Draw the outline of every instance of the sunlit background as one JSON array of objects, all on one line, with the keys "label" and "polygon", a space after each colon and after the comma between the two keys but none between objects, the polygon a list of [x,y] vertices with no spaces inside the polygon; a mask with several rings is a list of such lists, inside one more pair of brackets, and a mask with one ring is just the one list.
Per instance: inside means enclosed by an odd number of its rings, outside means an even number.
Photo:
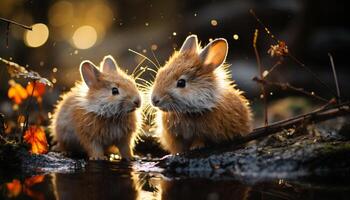
[{"label": "sunlit background", "polygon": [[[164,64],[174,50],[178,49],[187,35],[195,32],[204,45],[212,39],[223,37],[227,39],[230,47],[227,61],[231,64],[233,78],[254,104],[259,98],[258,86],[250,79],[257,74],[256,60],[253,51],[252,43],[254,30],[258,27],[258,23],[249,13],[249,9],[253,8],[263,21],[279,39],[286,41],[292,53],[310,67],[320,78],[333,87],[333,81],[327,53],[333,53],[338,72],[341,86],[344,96],[348,96],[347,92],[350,88],[348,77],[348,63],[347,54],[350,43],[350,31],[346,21],[345,12],[346,6],[340,6],[344,1],[337,2],[309,0],[305,1],[297,0],[270,0],[256,1],[252,0],[242,1],[234,0],[172,1],[131,0],[119,1],[93,0],[61,0],[57,1],[23,0],[0,0],[0,16],[23,24],[32,26],[33,30],[29,31],[15,26],[10,27],[8,42],[8,48],[6,48],[6,23],[0,23],[0,56],[18,63],[24,66],[29,66],[51,80],[55,85],[51,92],[46,94],[44,103],[49,111],[62,92],[67,90],[79,79],[78,66],[82,60],[88,59],[98,64],[105,55],[110,54],[114,56],[120,66],[126,70],[133,70],[140,61],[141,57],[127,50],[132,49]],[[276,71],[272,79],[280,81],[290,82],[327,97],[332,96],[297,65],[293,61],[286,60],[285,64]],[[268,56],[267,50],[272,41],[261,29],[258,45],[261,52],[264,67],[270,67],[276,62]],[[7,107],[10,103],[7,98],[8,80],[5,70],[0,69],[1,82],[0,111],[9,115]],[[286,94],[271,89],[270,98],[280,97]],[[152,80],[152,72],[143,75],[147,80]],[[145,61],[145,65],[153,66]]]}]

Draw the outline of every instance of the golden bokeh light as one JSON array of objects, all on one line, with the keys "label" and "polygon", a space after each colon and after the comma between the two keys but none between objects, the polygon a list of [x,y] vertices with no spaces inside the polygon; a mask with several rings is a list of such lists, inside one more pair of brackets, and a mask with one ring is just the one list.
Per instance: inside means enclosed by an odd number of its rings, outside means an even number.
[{"label": "golden bokeh light", "polygon": [[73,42],[76,48],[81,49],[87,49],[91,47],[96,43],[97,39],[97,33],[94,27],[86,25],[78,28],[74,33],[72,38],[73,40]]},{"label": "golden bokeh light", "polygon": [[40,23],[38,23],[33,25],[32,26],[32,31],[29,30],[25,32],[24,37],[25,44],[30,47],[34,47],[33,48],[42,46],[47,40],[49,36],[49,31],[48,27],[44,24]]}]

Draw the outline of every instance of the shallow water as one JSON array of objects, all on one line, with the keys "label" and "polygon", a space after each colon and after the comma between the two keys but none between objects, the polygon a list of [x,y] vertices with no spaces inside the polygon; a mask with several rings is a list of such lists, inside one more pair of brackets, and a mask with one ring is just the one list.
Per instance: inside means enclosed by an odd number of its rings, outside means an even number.
[{"label": "shallow water", "polygon": [[235,179],[222,177],[218,178],[202,178],[178,177],[169,175],[165,175],[158,168],[152,168],[152,163],[143,163],[137,162],[130,164],[119,162],[89,162],[83,171],[72,173],[56,173],[26,177],[22,177],[17,174],[12,178],[10,174],[5,180],[0,180],[0,199],[62,199],[66,200],[75,199],[143,199],[208,199],[212,200],[225,199],[349,199],[350,195],[350,183],[347,178],[339,179],[317,179],[317,176],[312,180],[295,181],[278,179],[264,180],[257,182],[251,178],[239,178]]}]

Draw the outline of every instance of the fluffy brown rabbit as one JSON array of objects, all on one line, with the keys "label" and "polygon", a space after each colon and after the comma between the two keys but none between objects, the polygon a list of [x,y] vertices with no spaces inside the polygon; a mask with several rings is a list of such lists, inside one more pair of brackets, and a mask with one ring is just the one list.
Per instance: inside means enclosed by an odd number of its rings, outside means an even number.
[{"label": "fluffy brown rabbit", "polygon": [[141,96],[136,85],[135,81],[119,68],[112,56],[106,56],[101,63],[100,70],[90,61],[83,61],[80,66],[80,73],[83,81],[76,84],[68,93],[63,95],[56,108],[52,120],[51,127],[54,138],[57,142],[58,150],[74,154],[83,153],[87,153],[90,159],[105,159],[104,152],[113,145],[117,146],[122,158],[127,159],[132,159],[133,155],[133,145],[141,122],[139,108],[141,105]]},{"label": "fluffy brown rabbit", "polygon": [[151,95],[152,105],[158,108],[158,126],[160,142],[164,148],[173,154],[186,151],[193,148],[201,147],[234,139],[237,136],[241,136],[251,131],[251,111],[247,100],[231,81],[229,71],[224,63],[228,52],[228,45],[226,40],[221,38],[214,40],[202,49],[199,46],[196,35],[190,35],[185,41],[180,50],[174,53],[168,62],[164,66],[159,69],[152,88]]}]

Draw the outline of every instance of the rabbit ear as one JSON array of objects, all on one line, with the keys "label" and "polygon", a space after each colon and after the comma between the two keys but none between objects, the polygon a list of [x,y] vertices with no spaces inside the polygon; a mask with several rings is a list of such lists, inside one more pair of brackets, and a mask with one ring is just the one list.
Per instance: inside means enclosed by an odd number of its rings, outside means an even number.
[{"label": "rabbit ear", "polygon": [[101,71],[107,73],[116,72],[118,67],[117,63],[116,62],[112,56],[110,55],[106,56],[105,56],[102,62],[101,69]]},{"label": "rabbit ear", "polygon": [[209,68],[210,70],[214,70],[215,69],[224,63],[228,52],[228,44],[226,40],[227,39],[220,38],[216,39],[208,44],[200,53],[199,56],[203,64],[203,66]]},{"label": "rabbit ear", "polygon": [[187,37],[182,46],[180,50],[181,53],[182,51],[182,53],[186,51],[186,52],[193,53],[197,53],[198,45],[198,40],[196,35],[191,35]]},{"label": "rabbit ear", "polygon": [[100,71],[96,68],[94,64],[89,61],[83,61],[80,66],[80,73],[83,80],[89,88],[96,83],[97,83],[99,75],[100,75]]}]

